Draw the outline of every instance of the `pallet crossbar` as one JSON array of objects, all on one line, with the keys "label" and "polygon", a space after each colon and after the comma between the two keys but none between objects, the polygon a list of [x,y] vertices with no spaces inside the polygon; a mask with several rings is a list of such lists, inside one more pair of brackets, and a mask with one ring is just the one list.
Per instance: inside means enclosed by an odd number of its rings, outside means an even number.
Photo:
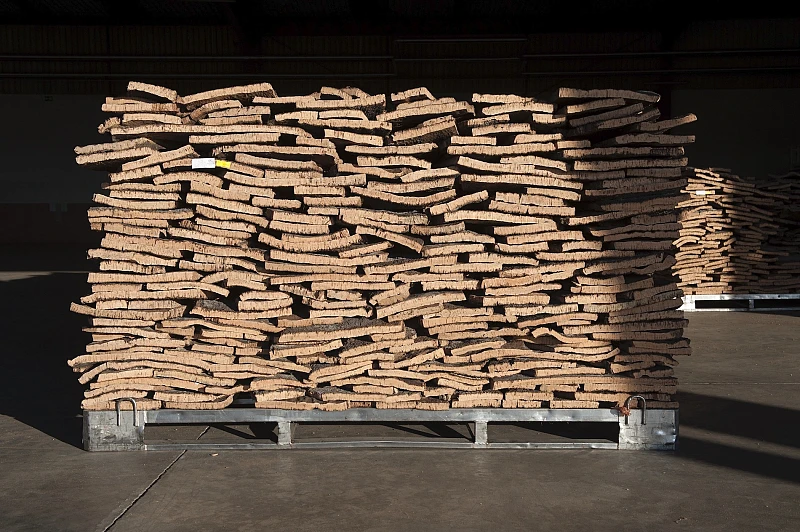
[{"label": "pallet crossbar", "polygon": [[[281,410],[248,408],[231,408],[220,410],[209,410],[89,411],[84,412],[84,447],[89,451],[194,449],[199,450],[291,449],[380,447],[559,449],[580,448],[611,449],[645,449],[672,450],[676,446],[678,427],[678,410],[636,410],[625,416],[615,409],[453,409],[438,411],[399,409],[350,409],[338,412]],[[473,424],[473,442],[441,441],[400,441],[384,440],[297,442],[294,438],[294,430],[299,423],[428,423]],[[489,436],[489,424],[522,422],[615,423],[619,428],[619,442],[491,442]],[[214,443],[195,442],[179,443],[147,443],[144,438],[144,428],[148,425],[194,425],[237,424],[242,423],[277,423],[278,442]]]},{"label": "pallet crossbar", "polygon": [[[800,310],[800,294],[699,294],[697,295],[687,295],[683,296],[683,304],[679,310],[690,311],[774,311]],[[697,307],[696,303],[702,301],[748,301],[748,307]],[[765,307],[761,307],[756,304],[757,301],[772,301],[774,300],[791,300],[795,302],[795,306],[785,306],[777,307],[773,306]]]}]

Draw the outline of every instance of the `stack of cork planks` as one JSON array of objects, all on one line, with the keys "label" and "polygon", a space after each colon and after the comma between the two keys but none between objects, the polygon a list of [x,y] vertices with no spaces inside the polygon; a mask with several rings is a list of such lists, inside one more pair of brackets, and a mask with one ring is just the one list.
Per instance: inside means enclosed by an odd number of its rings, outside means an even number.
[{"label": "stack of cork planks", "polygon": [[793,293],[800,290],[800,218],[797,206],[800,195],[800,179],[797,173],[760,179],[738,177],[728,169],[716,168],[704,169],[688,168],[685,172],[688,182],[684,190],[685,198],[679,205],[681,226],[680,237],[675,243],[678,249],[676,271],[680,278],[680,285],[686,294],[764,294]]},{"label": "stack of cork planks", "polygon": [[225,408],[237,397],[251,399],[261,408],[338,410],[359,407],[425,409],[470,408],[591,408],[620,406],[632,393],[644,396],[651,407],[674,408],[676,356],[689,354],[672,242],[680,235],[676,207],[686,184],[684,146],[695,138],[671,130],[694,120],[694,115],[660,121],[657,94],[641,91],[560,89],[547,100],[511,95],[475,94],[467,101],[436,97],[423,87],[385,95],[327,87],[306,96],[278,96],[267,82],[182,96],[166,88],[131,81],[127,97],[109,98],[103,108],[113,116],[99,127],[113,142],[76,148],[77,163],[111,172],[88,215],[92,228],[104,233],[100,248],[88,251],[100,268],[89,276],[92,291],[71,309],[90,318],[92,341],[70,364],[87,387],[84,409],[110,409],[119,397],[135,397],[143,408]]}]

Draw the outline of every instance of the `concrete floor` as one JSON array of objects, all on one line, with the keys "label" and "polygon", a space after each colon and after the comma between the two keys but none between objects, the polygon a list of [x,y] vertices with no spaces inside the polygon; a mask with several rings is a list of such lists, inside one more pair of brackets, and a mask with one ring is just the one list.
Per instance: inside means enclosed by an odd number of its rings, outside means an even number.
[{"label": "concrete floor", "polygon": [[[0,301],[3,369],[0,373],[0,530],[106,531],[263,530],[275,527],[292,530],[499,530],[569,528],[588,530],[800,530],[800,317],[791,314],[693,313],[689,330],[696,355],[683,359],[679,368],[681,412],[680,450],[676,453],[600,451],[361,450],[90,453],[80,450],[81,424],[78,407],[82,390],[64,361],[82,349],[81,317],[68,314],[68,305],[85,292],[85,275],[70,273],[1,272]],[[220,431],[207,431],[202,438],[220,437]]]}]

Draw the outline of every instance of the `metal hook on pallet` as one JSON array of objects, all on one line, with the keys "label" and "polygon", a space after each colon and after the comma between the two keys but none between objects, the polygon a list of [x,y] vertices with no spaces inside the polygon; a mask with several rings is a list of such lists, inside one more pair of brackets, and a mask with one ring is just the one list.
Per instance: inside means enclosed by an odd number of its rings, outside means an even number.
[{"label": "metal hook on pallet", "polygon": [[642,406],[641,408],[642,414],[642,425],[646,425],[646,400],[643,396],[639,395],[631,395],[626,399],[624,403],[624,407],[627,413],[625,415],[625,424],[628,425],[629,419],[629,406],[631,399],[636,399],[640,401]]},{"label": "metal hook on pallet", "polygon": [[131,403],[133,412],[133,426],[138,426],[138,421],[137,404],[134,398],[126,397],[121,398],[117,398],[115,402],[116,406],[117,426],[121,426],[121,410],[120,408],[121,402],[126,401]]}]

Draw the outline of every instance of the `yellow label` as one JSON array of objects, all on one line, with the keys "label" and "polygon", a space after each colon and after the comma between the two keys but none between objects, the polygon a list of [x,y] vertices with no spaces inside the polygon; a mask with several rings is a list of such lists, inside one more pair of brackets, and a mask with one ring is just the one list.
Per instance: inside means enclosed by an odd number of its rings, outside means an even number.
[{"label": "yellow label", "polygon": [[216,167],[222,167],[220,168],[230,169],[231,165],[231,161],[220,160],[216,160]]}]

